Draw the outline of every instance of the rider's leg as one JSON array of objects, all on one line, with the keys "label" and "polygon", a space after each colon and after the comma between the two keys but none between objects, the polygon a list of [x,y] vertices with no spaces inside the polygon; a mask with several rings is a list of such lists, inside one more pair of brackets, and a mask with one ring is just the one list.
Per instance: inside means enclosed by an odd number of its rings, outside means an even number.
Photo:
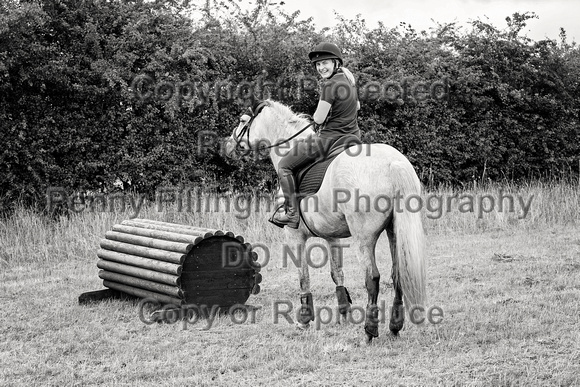
[{"label": "rider's leg", "polygon": [[314,161],[319,155],[319,143],[316,138],[312,137],[298,143],[284,158],[283,156],[278,165],[278,175],[280,184],[285,200],[285,213],[276,212],[269,221],[280,227],[288,226],[294,228],[298,228],[300,219],[298,206],[296,182],[294,172],[303,166]]},{"label": "rider's leg", "polygon": [[297,229],[299,225],[300,218],[298,210],[298,202],[296,192],[296,185],[295,178],[292,172],[285,169],[280,171],[279,172],[279,182],[284,195],[286,213],[276,212],[271,219],[271,222],[281,227],[288,226],[292,228]]}]

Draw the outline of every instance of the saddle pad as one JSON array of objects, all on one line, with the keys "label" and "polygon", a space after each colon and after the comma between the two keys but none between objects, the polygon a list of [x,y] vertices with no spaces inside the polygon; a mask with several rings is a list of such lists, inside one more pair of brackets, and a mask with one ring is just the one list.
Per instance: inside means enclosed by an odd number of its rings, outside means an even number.
[{"label": "saddle pad", "polygon": [[297,178],[298,188],[298,198],[301,199],[309,195],[316,193],[320,187],[324,177],[327,169],[330,164],[336,156],[334,156],[323,161],[312,165],[299,173]]},{"label": "saddle pad", "polygon": [[345,136],[334,144],[331,149],[327,158],[308,166],[297,173],[298,196],[299,200],[318,191],[321,185],[328,167],[332,161],[350,145],[363,143],[356,137],[352,136]]}]

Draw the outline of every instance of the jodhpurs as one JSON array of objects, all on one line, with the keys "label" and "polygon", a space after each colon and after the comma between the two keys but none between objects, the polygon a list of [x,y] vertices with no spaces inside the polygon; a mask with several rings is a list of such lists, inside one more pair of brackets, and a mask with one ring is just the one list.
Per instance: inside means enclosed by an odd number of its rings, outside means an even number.
[{"label": "jodhpurs", "polygon": [[315,135],[313,135],[298,143],[295,147],[290,150],[288,154],[281,159],[279,163],[279,168],[278,172],[279,176],[284,176],[295,173],[297,171],[302,167],[318,159],[321,159],[327,156],[333,143],[337,140],[321,138]]}]

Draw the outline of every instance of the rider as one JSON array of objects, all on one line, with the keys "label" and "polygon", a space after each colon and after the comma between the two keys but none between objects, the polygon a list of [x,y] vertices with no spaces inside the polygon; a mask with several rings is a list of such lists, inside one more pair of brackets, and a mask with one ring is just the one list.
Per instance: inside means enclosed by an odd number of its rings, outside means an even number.
[{"label": "rider", "polygon": [[296,190],[295,172],[327,152],[334,143],[345,136],[353,135],[360,139],[360,132],[357,121],[357,115],[360,105],[354,77],[350,71],[343,67],[342,53],[338,47],[332,43],[324,42],[317,45],[309,55],[309,59],[322,79],[320,99],[316,110],[313,116],[314,123],[319,127],[319,131],[311,137],[299,143],[284,157],[280,161],[278,167],[278,177],[285,201],[286,212],[276,212],[269,221],[280,227],[288,226],[294,229],[298,228],[300,220]]}]

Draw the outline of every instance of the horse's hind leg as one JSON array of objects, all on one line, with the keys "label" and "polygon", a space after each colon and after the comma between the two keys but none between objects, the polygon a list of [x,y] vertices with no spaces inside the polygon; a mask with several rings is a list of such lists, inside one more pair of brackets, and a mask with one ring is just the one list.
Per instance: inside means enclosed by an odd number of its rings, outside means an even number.
[{"label": "horse's hind leg", "polygon": [[368,299],[366,311],[365,328],[366,342],[371,343],[372,339],[378,337],[379,309],[377,305],[379,290],[379,286],[380,274],[376,265],[375,250],[378,235],[353,236],[356,241],[359,255],[359,260],[365,269],[365,283],[368,295]]},{"label": "horse's hind leg", "polygon": [[389,327],[390,330],[393,335],[397,336],[399,331],[403,328],[404,322],[404,317],[403,294],[400,283],[398,273],[398,259],[396,251],[396,239],[395,235],[391,229],[387,228],[386,232],[389,240],[392,262],[392,272],[391,276],[393,281],[393,286],[395,291],[395,295],[391,312]]},{"label": "horse's hind leg", "polygon": [[336,286],[336,293],[338,304],[338,308],[342,321],[347,321],[347,315],[350,311],[350,305],[353,304],[347,289],[344,285],[343,258],[342,250],[344,246],[341,245],[338,239],[327,239],[330,246],[330,254],[331,258],[330,262],[331,272],[331,277]]}]

